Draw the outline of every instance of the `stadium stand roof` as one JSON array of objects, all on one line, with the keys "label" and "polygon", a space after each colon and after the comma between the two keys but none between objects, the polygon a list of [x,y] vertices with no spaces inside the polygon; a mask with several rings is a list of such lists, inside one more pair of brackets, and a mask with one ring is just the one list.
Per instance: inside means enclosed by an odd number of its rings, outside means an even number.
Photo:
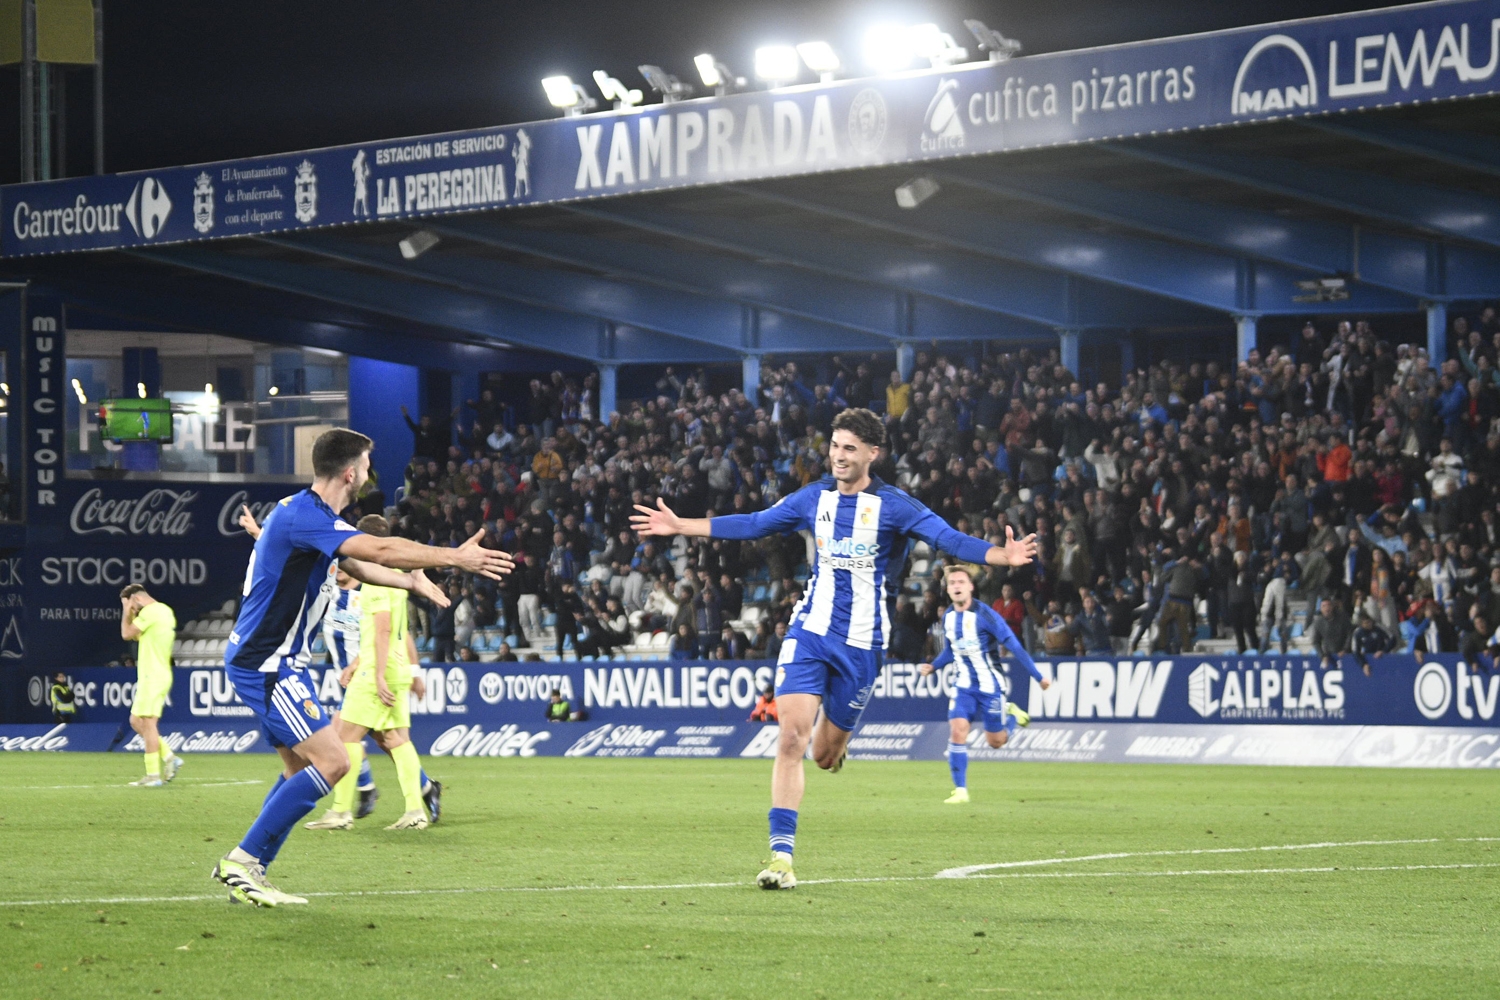
[{"label": "stadium stand roof", "polygon": [[[1500,59],[1500,0],[1442,2],[1101,48],[653,105],[461,133],[0,189],[0,280],[28,280],[104,317],[304,343],[409,361],[414,343],[435,366],[479,363],[496,350],[535,350],[600,365],[609,393],[620,362],[746,362],[747,380],[762,353],[892,350],[927,341],[1058,341],[1076,371],[1079,338],[1141,330],[1217,333],[1246,354],[1260,317],[1426,312],[1432,353],[1440,355],[1448,303],[1500,297]],[[439,237],[432,249],[409,260],[397,245],[420,227]],[[893,192],[917,177],[938,191],[908,210]]]}]

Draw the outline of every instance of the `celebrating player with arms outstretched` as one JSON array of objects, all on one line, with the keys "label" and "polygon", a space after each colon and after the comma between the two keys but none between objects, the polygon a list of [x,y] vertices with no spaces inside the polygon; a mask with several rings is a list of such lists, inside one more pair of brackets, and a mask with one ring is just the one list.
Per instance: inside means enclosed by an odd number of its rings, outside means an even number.
[{"label": "celebrating player with arms outstretched", "polygon": [[997,749],[1005,744],[1018,726],[1029,725],[1029,716],[1006,701],[1001,677],[992,658],[1000,645],[1006,648],[1046,690],[1051,682],[1046,680],[1004,619],[993,608],[973,600],[974,569],[965,563],[946,567],[945,582],[951,606],[942,619],[947,646],[932,663],[920,665],[923,676],[955,663],[954,693],[949,705],[950,739],[947,752],[955,789],[944,804],[963,804],[969,802],[966,779],[970,722],[983,719],[988,745]]},{"label": "celebrating player with arms outstretched", "polygon": [[818,555],[806,595],[795,609],[778,664],[777,691],[780,731],[769,818],[772,862],[757,878],[765,889],[794,888],[792,861],[798,808],[804,792],[803,757],[810,739],[817,766],[835,772],[842,766],[849,738],[869,698],[889,634],[890,606],[899,590],[899,574],[908,554],[910,535],[968,561],[999,565],[1022,565],[1036,557],[1035,536],[1016,540],[1007,527],[1007,544],[1001,548],[957,532],[911,496],[870,476],[869,469],[885,442],[881,420],[867,409],[847,409],[834,420],[829,455],[831,475],[786,497],[770,509],[753,514],[688,520],[674,515],[659,498],[656,509],[639,505],[632,524],[641,535],[683,535],[745,540],[806,529],[813,531]]},{"label": "celebrating player with arms outstretched", "polygon": [[349,757],[313,692],[307,670],[312,639],[319,628],[330,598],[324,588],[330,563],[337,558],[345,571],[366,583],[415,592],[445,606],[448,598],[419,571],[423,568],[451,567],[497,579],[514,565],[506,553],[479,547],[480,533],[455,549],[431,547],[397,537],[377,538],[363,533],[337,516],[353,500],[368,478],[372,440],[350,430],[336,429],[321,434],[313,446],[314,485],[280,502],[264,523],[247,568],[242,605],[225,654],[226,671],[241,700],[252,710],[284,761],[284,769],[243,841],[214,867],[212,876],[229,887],[231,900],[269,906],[307,900],[281,892],[266,880],[265,870],[292,829],[350,768]]}]

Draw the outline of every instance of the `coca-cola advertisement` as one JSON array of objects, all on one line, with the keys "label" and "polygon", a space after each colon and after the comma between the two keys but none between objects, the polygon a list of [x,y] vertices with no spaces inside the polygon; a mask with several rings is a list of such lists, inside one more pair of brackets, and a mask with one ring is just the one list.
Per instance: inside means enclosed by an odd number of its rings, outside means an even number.
[{"label": "coca-cola advertisement", "polygon": [[44,668],[115,662],[127,655],[129,647],[119,635],[120,588],[138,582],[175,609],[179,624],[225,605],[239,595],[252,543],[238,523],[241,508],[247,506],[262,521],[278,500],[302,488],[298,483],[171,483],[60,478],[49,485],[58,503],[31,509],[27,533],[35,543],[14,558],[0,585],[0,656]]}]

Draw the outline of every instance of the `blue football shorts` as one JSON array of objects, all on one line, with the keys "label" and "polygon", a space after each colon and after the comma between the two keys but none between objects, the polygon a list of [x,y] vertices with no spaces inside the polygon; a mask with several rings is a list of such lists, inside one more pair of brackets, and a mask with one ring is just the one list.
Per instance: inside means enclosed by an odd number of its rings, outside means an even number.
[{"label": "blue football shorts", "polygon": [[963,719],[973,722],[983,719],[984,727],[987,732],[1001,732],[1005,727],[1005,714],[1006,700],[1003,692],[985,693],[975,687],[956,688],[950,700],[948,715],[949,720]]},{"label": "blue football shorts", "polygon": [[292,747],[311,737],[313,733],[329,725],[331,720],[312,691],[313,684],[306,670],[283,667],[276,673],[254,671],[226,665],[226,671],[241,701],[251,708],[273,746]]},{"label": "blue football shorts", "polygon": [[778,662],[776,677],[776,694],[814,694],[822,698],[824,714],[834,726],[845,731],[853,731],[868,702],[883,659],[882,649],[855,649],[841,641],[797,630],[784,641]]}]

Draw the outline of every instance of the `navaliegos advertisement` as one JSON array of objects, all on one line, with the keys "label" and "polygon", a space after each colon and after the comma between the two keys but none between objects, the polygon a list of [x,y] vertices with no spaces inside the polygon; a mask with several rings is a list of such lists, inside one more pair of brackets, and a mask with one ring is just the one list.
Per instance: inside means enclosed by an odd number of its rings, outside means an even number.
[{"label": "navaliegos advertisement", "polygon": [[[1376,661],[1368,678],[1351,657],[1326,669],[1311,657],[1192,657],[1043,661],[1038,665],[1053,682],[1045,692],[1017,666],[1006,664],[1012,696],[1034,719],[1006,748],[990,750],[977,730],[971,736],[972,759],[1010,761],[1175,762],[1377,766],[1500,767],[1500,678],[1449,654],[1423,658],[1394,653]],[[412,699],[413,739],[430,758],[564,756],[687,758],[772,757],[779,727],[747,719],[760,690],[775,677],[770,662],[591,662],[425,665],[426,696]],[[48,677],[41,672],[17,672],[12,704],[20,704],[25,725],[0,727],[0,750],[138,750],[137,740],[123,725],[134,690],[132,671],[89,667],[69,674],[81,712],[77,724],[49,724]],[[921,675],[915,664],[895,663],[884,666],[849,746],[854,760],[941,760],[947,739],[951,674]],[[167,741],[180,752],[250,752],[271,750],[221,668],[179,668],[161,727]],[[313,667],[310,687],[327,708],[337,707],[341,694],[335,671]],[[544,710],[555,689],[581,717],[576,722],[547,723]]]}]

